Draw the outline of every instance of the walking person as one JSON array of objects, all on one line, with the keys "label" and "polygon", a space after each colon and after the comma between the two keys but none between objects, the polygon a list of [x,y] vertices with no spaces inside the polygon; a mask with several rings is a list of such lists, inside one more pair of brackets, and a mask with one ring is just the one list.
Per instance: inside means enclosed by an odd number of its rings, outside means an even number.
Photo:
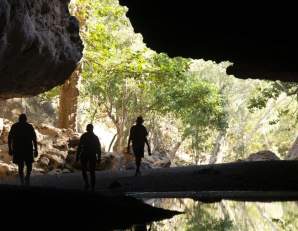
[{"label": "walking person", "polygon": [[[30,177],[32,169],[32,164],[34,161],[34,157],[38,157],[38,151],[36,134],[34,129],[32,125],[27,122],[27,118],[26,114],[21,114],[17,123],[13,124],[8,135],[8,139],[9,155],[13,156],[13,163],[18,164],[18,171],[21,185],[30,186]],[[26,165],[26,175],[24,179],[24,165]]]},{"label": "walking person", "polygon": [[89,168],[90,173],[91,189],[93,192],[95,189],[95,184],[96,178],[95,174],[96,164],[98,162],[100,162],[101,156],[101,145],[98,138],[94,133],[93,130],[93,126],[92,124],[88,124],[86,128],[86,132],[81,136],[79,144],[77,151],[77,161],[80,161],[81,163],[82,174],[85,185],[85,190],[88,190],[90,186],[87,172]]},{"label": "walking person", "polygon": [[132,126],[130,130],[130,133],[128,141],[128,152],[130,152],[130,145],[131,141],[132,143],[133,152],[135,156],[136,169],[135,176],[140,175],[140,167],[142,159],[144,156],[144,149],[145,143],[146,143],[148,150],[148,154],[151,155],[151,151],[149,143],[147,139],[148,134],[147,130],[143,124],[144,121],[141,115],[136,120],[136,125]]}]

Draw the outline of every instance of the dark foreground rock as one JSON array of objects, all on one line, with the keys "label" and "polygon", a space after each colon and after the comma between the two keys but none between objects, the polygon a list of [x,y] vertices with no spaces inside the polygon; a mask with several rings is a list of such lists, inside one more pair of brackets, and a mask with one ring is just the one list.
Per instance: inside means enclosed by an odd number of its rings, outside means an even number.
[{"label": "dark foreground rock", "polygon": [[0,188],[0,195],[6,199],[1,201],[1,217],[2,221],[9,225],[11,230],[82,230],[86,231],[93,230],[109,230],[129,228],[134,224],[143,224],[173,217],[175,215],[179,214],[179,212],[155,208],[149,205],[145,204],[141,201],[133,198],[122,196],[106,196],[96,193],[91,193],[75,190],[70,190],[60,189],[31,187],[31,188],[3,185]]},{"label": "dark foreground rock", "polygon": [[76,67],[82,56],[83,45],[79,35],[79,27],[77,19],[71,16],[68,10],[68,6],[69,0],[38,0],[24,0],[20,1],[16,0],[0,0],[0,98],[7,98],[27,96],[31,96],[48,90],[64,82],[70,75]]}]

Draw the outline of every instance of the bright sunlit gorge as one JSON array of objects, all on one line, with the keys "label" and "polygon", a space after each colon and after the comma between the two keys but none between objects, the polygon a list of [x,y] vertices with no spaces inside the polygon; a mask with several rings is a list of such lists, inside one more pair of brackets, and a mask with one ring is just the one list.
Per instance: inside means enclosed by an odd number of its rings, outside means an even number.
[{"label": "bright sunlit gorge", "polygon": [[[149,133],[148,137],[152,155],[146,147],[140,171],[145,171],[150,169],[209,164],[263,160],[293,160],[297,158],[297,146],[293,146],[297,135],[298,87],[296,83],[276,82],[250,79],[242,80],[226,74],[226,69],[233,64],[228,61],[219,63],[204,60],[179,57],[170,58],[167,54],[155,52],[146,46],[141,34],[136,34],[126,14],[127,8],[119,5],[118,0],[73,0],[70,4],[71,13],[80,21],[80,34],[84,44],[83,58],[69,79],[63,85],[32,98],[12,99],[1,102],[5,107],[0,124],[1,143],[0,148],[0,174],[14,176],[18,173],[8,156],[7,141],[8,127],[15,121],[19,113],[26,112],[29,121],[36,127],[40,148],[40,157],[33,167],[33,171],[39,174],[61,174],[80,171],[75,155],[80,136],[85,130],[87,124],[92,123],[94,132],[100,140],[103,160],[95,168],[101,171],[105,170],[128,177],[131,170],[136,169],[133,155],[128,153],[127,146],[131,128],[140,115],[144,120],[144,124]],[[208,204],[189,199],[178,198],[176,199],[143,199],[146,203],[162,208],[186,212],[171,219],[146,224],[150,230],[228,230],[298,230],[298,210],[295,202],[258,203],[226,201]],[[122,182],[113,181],[109,189],[122,186]],[[108,189],[103,186],[98,186],[101,192]],[[65,146],[68,141],[71,148]]]}]

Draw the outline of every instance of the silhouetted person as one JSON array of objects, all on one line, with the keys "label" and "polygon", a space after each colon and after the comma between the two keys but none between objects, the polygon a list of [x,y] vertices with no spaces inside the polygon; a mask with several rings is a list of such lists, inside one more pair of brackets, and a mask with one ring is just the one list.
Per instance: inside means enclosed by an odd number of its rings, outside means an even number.
[{"label": "silhouetted person", "polygon": [[[13,162],[18,165],[18,169],[21,185],[30,185],[30,176],[32,169],[32,164],[34,161],[34,157],[38,157],[38,152],[36,134],[34,129],[32,125],[27,122],[27,118],[25,114],[21,114],[19,117],[19,122],[13,124],[11,128],[8,136],[8,140],[9,154],[13,156]],[[24,167],[25,163],[27,168],[25,180],[24,182]]]},{"label": "silhouetted person", "polygon": [[136,121],[136,125],[132,126],[130,130],[130,133],[128,141],[128,153],[130,150],[130,145],[131,141],[132,143],[133,152],[135,156],[136,166],[136,171],[135,175],[139,175],[140,173],[140,169],[141,161],[144,156],[144,147],[146,142],[148,149],[148,154],[151,155],[151,152],[149,143],[147,139],[148,134],[147,129],[143,125],[144,119],[140,116],[138,116]]},{"label": "silhouetted person", "polygon": [[79,161],[80,159],[81,165],[83,178],[85,183],[85,190],[87,190],[90,188],[87,172],[88,168],[90,172],[91,186],[93,192],[95,188],[95,176],[96,162],[99,161],[100,163],[101,153],[101,146],[98,138],[93,132],[93,126],[92,124],[88,124],[86,128],[87,132],[85,133],[81,136],[77,152],[77,161]]}]

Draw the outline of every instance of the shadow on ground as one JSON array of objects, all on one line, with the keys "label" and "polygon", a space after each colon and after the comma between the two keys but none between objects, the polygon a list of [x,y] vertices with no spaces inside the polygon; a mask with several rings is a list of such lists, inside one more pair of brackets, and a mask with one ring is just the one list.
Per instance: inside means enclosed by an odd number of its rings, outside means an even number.
[{"label": "shadow on ground", "polygon": [[20,230],[24,229],[37,230],[49,229],[54,230],[99,230],[97,231],[129,228],[134,224],[143,224],[173,217],[175,215],[179,214],[179,212],[156,208],[146,204],[139,200],[130,197],[122,196],[107,196],[97,193],[86,192],[77,190],[58,189],[52,188],[30,187],[25,187],[5,185],[0,185],[1,203],[1,220],[11,227],[14,230]]}]

